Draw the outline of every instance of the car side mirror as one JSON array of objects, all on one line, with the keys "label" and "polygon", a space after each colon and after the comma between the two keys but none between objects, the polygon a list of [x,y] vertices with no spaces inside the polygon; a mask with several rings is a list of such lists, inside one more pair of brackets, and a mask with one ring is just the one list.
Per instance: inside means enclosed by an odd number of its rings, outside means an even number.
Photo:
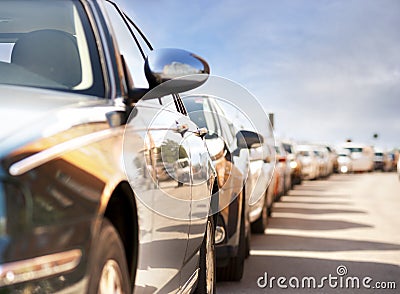
[{"label": "car side mirror", "polygon": [[180,49],[165,48],[161,49],[156,49],[150,52],[145,61],[144,69],[149,85],[149,89],[134,88],[129,90],[129,98],[130,102],[136,102],[144,97],[144,99],[150,99],[159,98],[168,95],[188,91],[197,88],[206,82],[210,72],[210,68],[207,62],[199,56],[193,53]]},{"label": "car side mirror", "polygon": [[253,131],[241,130],[242,131],[238,131],[236,135],[237,143],[238,148],[243,149],[247,149],[260,147],[263,144],[264,140],[263,136]]},{"label": "car side mirror", "polygon": [[201,85],[207,80],[210,70],[208,63],[202,58],[197,55],[187,51],[179,49],[165,48],[151,51],[145,61],[145,74],[151,89],[165,82],[178,78],[179,82],[172,86],[176,87],[175,92],[184,92],[195,88]]}]

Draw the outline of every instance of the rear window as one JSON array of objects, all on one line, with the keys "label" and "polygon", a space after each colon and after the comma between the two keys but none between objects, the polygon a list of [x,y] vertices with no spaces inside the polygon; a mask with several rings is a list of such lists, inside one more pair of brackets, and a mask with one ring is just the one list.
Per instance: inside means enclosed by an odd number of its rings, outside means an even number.
[{"label": "rear window", "polygon": [[363,152],[363,148],[355,147],[348,147],[350,148],[345,148],[348,149],[350,152],[355,153],[359,153]]}]

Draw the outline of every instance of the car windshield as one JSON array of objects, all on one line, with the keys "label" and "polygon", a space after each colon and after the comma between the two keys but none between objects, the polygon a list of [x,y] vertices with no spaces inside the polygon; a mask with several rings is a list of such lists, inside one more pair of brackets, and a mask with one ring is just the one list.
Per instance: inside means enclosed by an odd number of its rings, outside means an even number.
[{"label": "car windshield", "polygon": [[5,84],[53,89],[75,92],[100,96],[104,96],[104,86],[96,44],[86,15],[80,2],[71,0],[61,0],[19,1],[13,0],[11,1],[0,1],[0,84]]},{"label": "car windshield", "polygon": [[293,153],[292,146],[289,144],[287,144],[283,143],[283,148],[284,146],[285,151],[291,154]]}]

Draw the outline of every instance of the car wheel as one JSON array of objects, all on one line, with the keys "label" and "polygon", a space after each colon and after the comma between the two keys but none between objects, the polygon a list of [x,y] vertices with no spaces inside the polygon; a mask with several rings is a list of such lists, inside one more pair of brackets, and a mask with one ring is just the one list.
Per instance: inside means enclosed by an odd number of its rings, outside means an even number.
[{"label": "car wheel", "polygon": [[200,250],[199,269],[199,276],[195,293],[199,294],[208,293],[215,293],[216,270],[215,247],[215,234],[214,219],[211,217],[209,217],[207,222],[206,231]]},{"label": "car wheel", "polygon": [[265,199],[265,201],[261,214],[257,220],[251,224],[251,229],[252,233],[259,234],[264,234],[265,229],[267,228],[268,220],[268,210],[267,199]]},{"label": "car wheel", "polygon": [[94,244],[93,253],[93,261],[94,261],[90,277],[88,293],[130,293],[131,291],[129,275],[125,252],[122,242],[114,226],[106,219],[104,219],[98,241]]},{"label": "car wheel", "polygon": [[242,215],[241,219],[239,237],[238,251],[236,257],[231,257],[227,266],[219,268],[217,268],[217,279],[223,281],[240,281],[243,275],[244,267],[244,263],[246,255],[246,246],[245,225],[244,216]]},{"label": "car wheel", "polygon": [[246,238],[245,240],[246,244],[245,249],[246,247],[245,254],[245,259],[249,258],[250,254],[250,250],[251,244],[250,246],[251,240],[251,224],[249,220],[248,219],[249,223],[249,229],[247,231]]},{"label": "car wheel", "polygon": [[267,211],[267,216],[271,218],[273,206],[274,200],[274,189],[269,187],[268,186],[266,199]]},{"label": "car wheel", "polygon": [[195,293],[199,294],[214,293],[216,292],[216,265],[215,242],[215,229],[213,219],[213,217],[209,217],[206,227],[206,231],[204,239],[200,250],[199,267],[199,274],[197,287]]}]

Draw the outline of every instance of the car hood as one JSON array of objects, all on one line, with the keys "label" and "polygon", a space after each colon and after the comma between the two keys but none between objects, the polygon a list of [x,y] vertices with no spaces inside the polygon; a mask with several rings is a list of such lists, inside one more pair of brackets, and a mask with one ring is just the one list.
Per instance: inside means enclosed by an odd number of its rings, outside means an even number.
[{"label": "car hood", "polygon": [[25,87],[5,86],[0,86],[0,123],[1,127],[0,138],[0,158],[17,148],[42,137],[50,136],[55,133],[59,132],[79,123],[90,120],[105,120],[104,115],[100,118],[91,117],[87,110],[89,106],[103,105],[109,100],[92,98],[88,96],[49,90]]}]

